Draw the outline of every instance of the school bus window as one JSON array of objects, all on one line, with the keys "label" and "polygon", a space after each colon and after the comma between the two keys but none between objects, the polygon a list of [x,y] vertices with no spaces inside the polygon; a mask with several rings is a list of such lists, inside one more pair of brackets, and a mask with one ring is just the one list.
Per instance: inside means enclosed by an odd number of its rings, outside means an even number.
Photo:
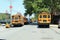
[{"label": "school bus window", "polygon": [[43,22],[47,22],[47,20],[43,20]]},{"label": "school bus window", "polygon": [[40,18],[42,18],[42,15],[40,15]]},{"label": "school bus window", "polygon": [[18,17],[15,17],[15,20],[18,20]]},{"label": "school bus window", "polygon": [[14,18],[14,16],[11,17]]},{"label": "school bus window", "polygon": [[12,19],[14,19],[14,16],[12,16]]},{"label": "school bus window", "polygon": [[20,17],[20,16],[19,15],[19,17]]},{"label": "school bus window", "polygon": [[48,18],[50,18],[50,15],[48,15]]},{"label": "school bus window", "polygon": [[43,15],[43,18],[47,18],[47,15]]},{"label": "school bus window", "polygon": [[20,15],[19,18],[21,18]]}]

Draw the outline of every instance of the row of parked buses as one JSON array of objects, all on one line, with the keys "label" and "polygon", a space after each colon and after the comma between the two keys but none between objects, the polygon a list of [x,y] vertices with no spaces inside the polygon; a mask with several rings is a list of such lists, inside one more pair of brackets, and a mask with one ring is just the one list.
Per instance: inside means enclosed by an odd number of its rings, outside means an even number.
[{"label": "row of parked buses", "polygon": [[[20,14],[15,14],[17,15],[12,15],[11,18],[12,19],[10,24],[6,24],[6,28],[8,28],[14,26],[23,26],[24,24],[28,24],[28,19]],[[51,14],[46,12],[41,12],[40,14],[39,12],[37,23],[38,21],[38,27],[45,27],[49,28],[49,24],[51,23]]]},{"label": "row of parked buses", "polygon": [[7,28],[15,26],[23,26],[24,24],[28,24],[28,19],[20,14],[14,14],[16,15],[12,15],[11,18],[11,23],[9,25],[7,22],[6,27]]},{"label": "row of parked buses", "polygon": [[[52,17],[50,13],[46,12],[42,12],[40,13],[39,13],[37,21],[38,25],[38,27],[43,28],[44,27],[45,28],[49,28],[49,24],[51,23],[52,19]],[[11,21],[9,25],[7,22],[6,27],[7,28],[8,28],[12,26],[23,26],[24,24],[28,24],[29,23],[27,18],[23,16],[20,14],[16,14],[11,16]],[[31,20],[31,22],[32,22],[32,21]]]}]

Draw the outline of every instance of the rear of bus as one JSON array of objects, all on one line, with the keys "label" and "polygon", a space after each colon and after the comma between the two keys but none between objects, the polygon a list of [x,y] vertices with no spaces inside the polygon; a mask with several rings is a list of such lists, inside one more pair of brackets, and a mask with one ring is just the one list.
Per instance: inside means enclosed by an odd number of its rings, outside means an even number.
[{"label": "rear of bus", "polygon": [[43,12],[39,14],[38,19],[38,27],[41,27],[44,28],[42,27],[47,28],[45,27],[49,28],[49,24],[51,23],[51,14],[44,12]]},{"label": "rear of bus", "polygon": [[13,15],[12,18],[12,22],[11,22],[13,26],[17,26],[24,25],[23,18],[22,16],[17,14],[18,15]]}]

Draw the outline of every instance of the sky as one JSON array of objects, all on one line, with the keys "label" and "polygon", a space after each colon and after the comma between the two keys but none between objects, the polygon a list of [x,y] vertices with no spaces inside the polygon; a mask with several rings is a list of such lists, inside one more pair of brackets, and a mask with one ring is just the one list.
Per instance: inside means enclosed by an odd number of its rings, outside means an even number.
[{"label": "sky", "polygon": [[[23,15],[25,13],[25,9],[23,3],[24,0],[11,0],[12,4],[12,14],[11,12],[12,15],[17,13],[18,12],[22,13]],[[5,13],[6,12],[10,13],[10,7],[9,9],[10,4],[10,0],[1,0],[0,3],[0,13]]]},{"label": "sky", "polygon": [[[11,14],[12,15],[17,14],[15,13],[20,12],[23,16],[25,12],[25,9],[23,3],[24,0],[11,0],[12,4],[12,14],[10,11],[10,6],[9,8],[10,4],[10,0],[1,0],[0,3],[0,13],[6,13],[6,12]],[[30,18],[28,14],[26,17],[29,18]],[[34,15],[33,15],[30,17],[34,17]]]}]

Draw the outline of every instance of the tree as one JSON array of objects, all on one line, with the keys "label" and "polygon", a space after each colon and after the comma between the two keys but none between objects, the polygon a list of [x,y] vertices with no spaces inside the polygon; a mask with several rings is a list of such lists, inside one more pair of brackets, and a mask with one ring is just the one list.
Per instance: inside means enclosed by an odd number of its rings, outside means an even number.
[{"label": "tree", "polygon": [[[59,4],[60,6],[60,0],[49,0],[51,1],[47,0],[44,0],[43,3],[48,6],[49,10],[50,8],[51,13],[55,13],[54,14],[59,10],[60,10]],[[48,3],[47,4],[47,2],[48,2]]]},{"label": "tree", "polygon": [[29,15],[27,14],[32,15],[34,12],[36,14],[40,12],[41,10],[44,11],[46,10],[44,9],[49,9],[48,10],[50,9],[46,8],[45,7],[44,3],[41,3],[44,1],[40,0],[24,0],[24,3],[26,11],[25,15]]},{"label": "tree", "polygon": [[24,14],[25,16],[29,14],[31,17],[33,8],[32,5],[32,0],[24,0],[25,10],[26,8],[26,13]]},{"label": "tree", "polygon": [[[25,10],[26,8],[26,13],[24,14],[29,15],[27,14],[32,15],[34,12],[34,14],[38,14],[39,12],[44,11],[52,13],[56,14],[55,13],[59,12],[60,8],[60,0],[24,0]],[[48,2],[48,3],[47,4],[47,2]]]}]

